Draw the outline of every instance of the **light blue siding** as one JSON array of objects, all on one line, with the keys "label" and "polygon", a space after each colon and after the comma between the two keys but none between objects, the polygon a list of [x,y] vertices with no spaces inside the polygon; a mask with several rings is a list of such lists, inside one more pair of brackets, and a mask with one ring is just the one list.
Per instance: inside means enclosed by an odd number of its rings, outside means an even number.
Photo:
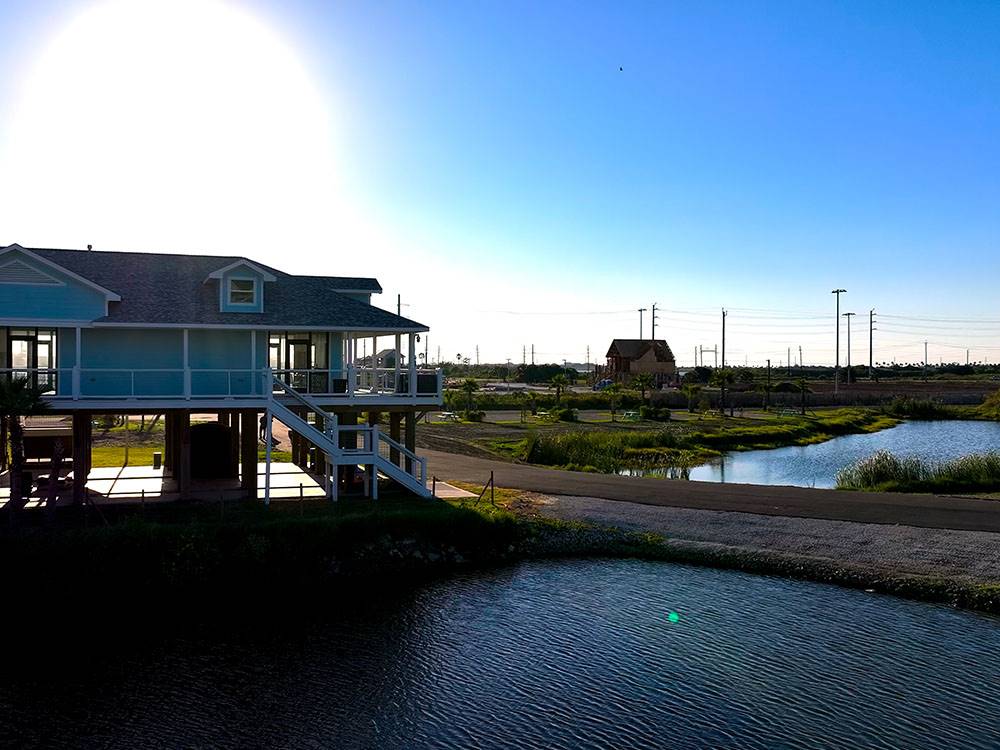
[{"label": "light blue siding", "polygon": [[60,371],[57,380],[57,394],[62,395],[72,395],[72,368],[76,365],[75,328],[58,328],[57,333],[57,364]]},{"label": "light blue siding", "polygon": [[[184,395],[183,362],[183,332],[178,329],[83,329],[82,334],[82,357],[81,396],[113,396],[134,394],[138,396],[165,396]],[[145,370],[145,372],[127,372],[132,370]]]},{"label": "light blue siding", "polygon": [[[214,329],[192,329],[189,334],[189,362],[192,370],[215,370],[215,372],[192,372],[192,395],[247,395],[253,392],[254,383],[251,358],[251,332]],[[257,334],[257,344],[266,346],[266,335]]]},{"label": "light blue siding", "polygon": [[[183,329],[86,329],[82,330],[81,395],[87,397],[145,396],[184,397]],[[191,396],[248,395],[262,391],[259,371],[266,367],[267,347],[267,331],[257,331],[255,349],[251,344],[251,331],[214,329],[189,329],[188,361],[191,372]],[[71,368],[75,365],[75,329],[59,329],[59,366],[63,372],[59,384],[59,394],[72,394]],[[255,362],[251,362],[251,349]]]},{"label": "light blue siding", "polygon": [[69,320],[93,320],[106,315],[105,295],[61,272],[35,260],[18,250],[14,250],[0,255],[0,263],[5,263],[15,259],[45,275],[58,280],[61,284],[30,284],[0,283],[0,318],[18,319]]}]

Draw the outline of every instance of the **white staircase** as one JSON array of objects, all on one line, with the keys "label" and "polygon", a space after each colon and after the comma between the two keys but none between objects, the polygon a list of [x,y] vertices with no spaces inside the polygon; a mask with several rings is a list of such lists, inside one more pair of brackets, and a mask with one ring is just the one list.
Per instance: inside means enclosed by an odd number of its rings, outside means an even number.
[{"label": "white staircase", "polygon": [[[297,391],[282,381],[274,379],[274,388],[278,393],[298,402],[324,419],[324,431],[319,430],[271,395],[267,416],[275,418],[302,436],[325,454],[330,465],[357,465],[373,467],[374,472],[382,474],[420,497],[431,497],[426,485],[427,472],[426,461],[380,430],[378,425],[339,425],[336,415],[325,411],[314,399]],[[356,438],[351,441],[353,447],[340,447],[342,433],[350,433]],[[377,486],[372,494],[377,497]]]}]

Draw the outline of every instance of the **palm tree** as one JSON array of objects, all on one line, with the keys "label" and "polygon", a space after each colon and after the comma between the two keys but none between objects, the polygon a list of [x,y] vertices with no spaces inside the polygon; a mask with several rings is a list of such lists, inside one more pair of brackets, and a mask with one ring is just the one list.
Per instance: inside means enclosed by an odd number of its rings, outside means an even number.
[{"label": "palm tree", "polygon": [[682,386],[681,391],[686,395],[688,403],[688,412],[693,414],[696,397],[700,394],[702,389],[701,385],[694,383],[688,383]]},{"label": "palm tree", "polygon": [[614,422],[616,414],[617,401],[622,389],[620,383],[612,383],[603,390],[608,395],[609,399],[610,412],[611,416],[611,421]]},{"label": "palm tree", "polygon": [[632,387],[640,389],[641,399],[642,403],[646,401],[646,391],[648,390],[652,391],[655,384],[653,377],[650,373],[639,373],[632,379]]},{"label": "palm tree", "polygon": [[811,392],[806,380],[804,378],[800,378],[795,383],[796,390],[798,390],[801,398],[800,403],[801,414],[806,415],[806,394]]},{"label": "palm tree", "polygon": [[[22,478],[24,468],[23,417],[33,416],[45,413],[49,407],[48,403],[42,399],[42,390],[23,377],[0,379],[0,418],[3,422],[7,434],[10,452],[9,472],[10,484],[10,498],[8,507],[14,512],[21,510],[26,501]],[[2,450],[7,451],[7,445],[3,445]]]},{"label": "palm tree", "polygon": [[556,404],[559,405],[561,394],[563,389],[569,386],[569,380],[564,373],[558,373],[551,378],[550,383],[556,390]]},{"label": "palm tree", "polygon": [[711,384],[719,387],[720,391],[720,414],[724,416],[726,390],[727,386],[734,382],[735,376],[732,370],[728,368],[719,368],[712,371],[710,382]]},{"label": "palm tree", "polygon": [[478,381],[473,378],[465,378],[461,384],[461,390],[466,393],[467,399],[467,411],[473,411],[473,393],[479,390],[479,386]]}]

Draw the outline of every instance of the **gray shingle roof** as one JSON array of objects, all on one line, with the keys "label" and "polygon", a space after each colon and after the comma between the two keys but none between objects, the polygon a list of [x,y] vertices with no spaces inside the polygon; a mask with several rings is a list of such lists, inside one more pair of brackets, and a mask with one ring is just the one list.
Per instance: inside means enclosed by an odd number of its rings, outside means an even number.
[{"label": "gray shingle roof", "polygon": [[[301,276],[288,274],[250,259],[230,256],[191,255],[26,248],[30,251],[120,295],[122,301],[110,303],[109,314],[97,322],[208,325],[251,325],[296,327],[426,329],[423,325],[352,298],[338,290],[381,292],[381,287],[374,278]],[[218,280],[205,281],[209,274],[238,260],[247,260],[274,275],[277,281],[264,284],[264,313],[220,312]]]}]

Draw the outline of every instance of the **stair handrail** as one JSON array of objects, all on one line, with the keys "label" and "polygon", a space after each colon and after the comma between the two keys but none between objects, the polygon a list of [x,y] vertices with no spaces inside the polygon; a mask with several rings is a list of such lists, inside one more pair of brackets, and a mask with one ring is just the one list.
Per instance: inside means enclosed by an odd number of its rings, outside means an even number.
[{"label": "stair handrail", "polygon": [[[404,457],[410,459],[413,470],[409,471],[402,467],[403,471],[426,484],[427,464],[426,457],[422,457],[409,449],[382,431],[378,431],[378,435],[379,441],[384,442],[392,449],[399,451]],[[416,470],[419,466],[419,472]]]},{"label": "stair handrail", "polygon": [[278,376],[273,376],[273,382],[279,386],[285,394],[290,396],[306,407],[327,419],[332,419],[333,415],[325,410],[315,401],[283,381]]}]

